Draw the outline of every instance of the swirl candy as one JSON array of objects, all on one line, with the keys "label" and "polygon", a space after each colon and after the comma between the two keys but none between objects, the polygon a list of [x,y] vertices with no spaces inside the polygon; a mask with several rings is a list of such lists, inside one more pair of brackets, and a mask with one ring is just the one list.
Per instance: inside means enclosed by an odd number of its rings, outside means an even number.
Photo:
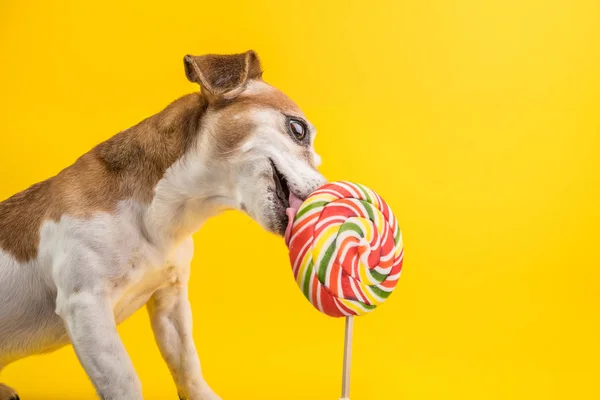
[{"label": "swirl candy", "polygon": [[298,210],[286,238],[289,249],[289,254],[295,279],[307,299],[320,311],[332,317],[361,315],[371,311],[388,298],[395,287],[400,276],[403,262],[403,242],[396,218],[385,201],[371,189],[359,184],[341,181],[326,184],[318,189],[305,200]]}]

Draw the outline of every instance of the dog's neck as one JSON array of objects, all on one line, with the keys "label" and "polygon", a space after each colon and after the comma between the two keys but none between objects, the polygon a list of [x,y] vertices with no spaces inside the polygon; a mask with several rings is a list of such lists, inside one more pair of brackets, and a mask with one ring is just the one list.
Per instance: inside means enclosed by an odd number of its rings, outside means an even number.
[{"label": "dog's neck", "polygon": [[[152,199],[145,209],[143,216],[144,228],[149,239],[156,245],[161,247],[174,248],[187,237],[196,232],[210,218],[228,209],[240,209],[240,204],[236,191],[235,173],[225,160],[215,160],[211,148],[213,124],[210,115],[201,99],[196,97],[191,100],[179,100],[162,112],[157,115],[159,121],[156,125],[157,131],[151,134],[161,135],[165,129],[182,138],[189,136],[193,137],[183,150],[164,148],[168,152],[175,152],[179,156],[165,171],[154,187]],[[174,158],[171,154],[162,158]],[[186,139],[179,141],[184,144]]]},{"label": "dog's neck", "polygon": [[146,233],[155,245],[172,248],[176,247],[180,242],[197,231],[210,218],[226,210],[238,208],[235,199],[234,190],[228,190],[216,180],[223,177],[215,177],[215,173],[206,164],[197,169],[194,179],[187,179],[183,178],[189,167],[186,163],[185,156],[168,169],[163,179],[159,181],[155,189],[155,196],[145,211],[143,221]]}]

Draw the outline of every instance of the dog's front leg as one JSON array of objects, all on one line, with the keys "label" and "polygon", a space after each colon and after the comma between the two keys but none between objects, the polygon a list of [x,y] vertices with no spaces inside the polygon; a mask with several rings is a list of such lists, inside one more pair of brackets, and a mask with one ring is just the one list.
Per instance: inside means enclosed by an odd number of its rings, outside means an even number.
[{"label": "dog's front leg", "polygon": [[148,303],[148,309],[154,334],[161,353],[171,372],[178,390],[179,398],[189,400],[221,400],[208,385],[202,375],[200,363],[192,336],[192,320],[191,309],[188,299],[187,285],[180,283],[159,290],[154,294]]},{"label": "dog's front leg", "polygon": [[117,332],[113,312],[106,297],[100,294],[80,291],[67,297],[62,301],[58,303],[57,312],[64,320],[69,336],[80,361],[102,400],[138,400],[143,399],[140,381],[134,369],[131,361]]}]

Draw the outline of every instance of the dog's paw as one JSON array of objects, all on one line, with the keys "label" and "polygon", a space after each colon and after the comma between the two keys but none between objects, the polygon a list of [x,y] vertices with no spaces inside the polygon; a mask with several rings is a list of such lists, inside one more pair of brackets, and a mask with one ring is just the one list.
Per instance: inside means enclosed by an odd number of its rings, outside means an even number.
[{"label": "dog's paw", "polygon": [[0,400],[18,400],[20,399],[18,395],[13,389],[8,386],[1,383],[0,384]]}]

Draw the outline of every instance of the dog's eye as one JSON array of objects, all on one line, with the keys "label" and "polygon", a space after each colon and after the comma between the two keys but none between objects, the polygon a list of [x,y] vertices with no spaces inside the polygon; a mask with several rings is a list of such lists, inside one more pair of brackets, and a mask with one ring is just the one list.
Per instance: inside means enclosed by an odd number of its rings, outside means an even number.
[{"label": "dog's eye", "polygon": [[288,123],[289,123],[289,127],[290,131],[296,138],[297,139],[301,141],[302,140],[306,137],[306,132],[307,130],[305,126],[301,121],[294,119],[290,119]]}]

